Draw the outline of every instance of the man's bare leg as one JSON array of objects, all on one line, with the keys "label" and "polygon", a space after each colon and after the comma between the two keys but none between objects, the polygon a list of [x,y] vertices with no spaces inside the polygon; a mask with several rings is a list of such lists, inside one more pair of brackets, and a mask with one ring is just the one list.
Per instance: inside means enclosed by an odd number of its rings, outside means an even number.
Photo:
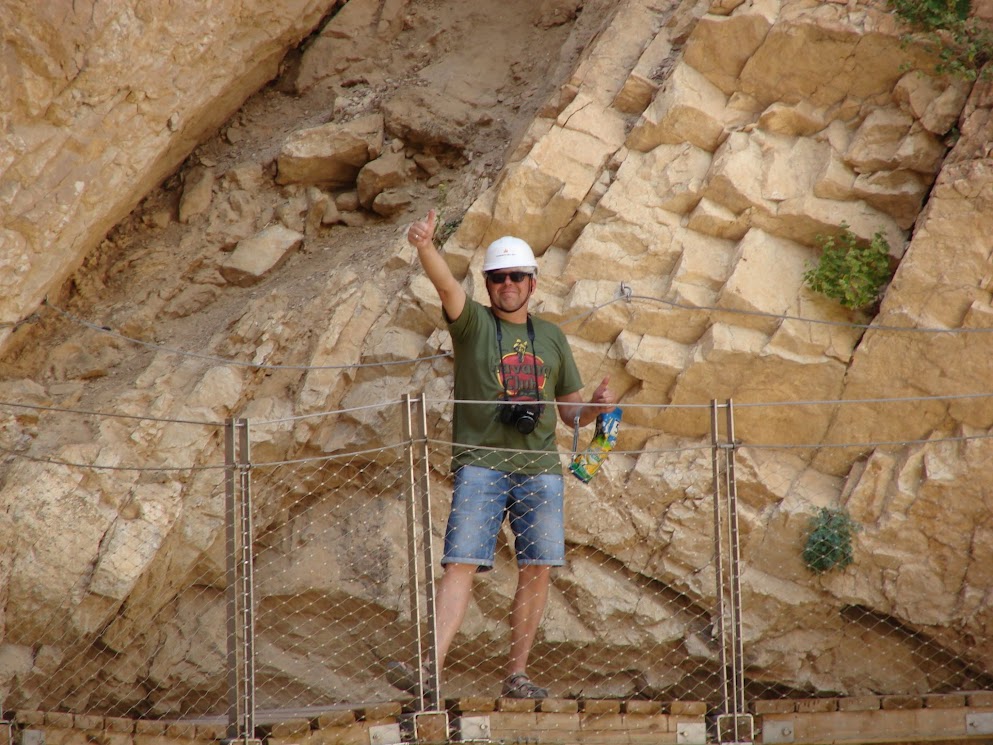
[{"label": "man's bare leg", "polygon": [[455,636],[463,621],[471,597],[472,583],[477,570],[476,564],[446,564],[441,578],[438,583],[436,594],[436,616],[438,647],[438,671],[443,669],[446,657]]},{"label": "man's bare leg", "polygon": [[[447,564],[444,569],[442,576],[438,583],[435,597],[436,623],[438,646],[438,664],[439,678],[449,649],[462,622],[471,596],[472,580],[477,569],[476,565],[460,564]],[[386,665],[386,676],[390,683],[401,690],[413,694],[417,691],[416,672],[412,672],[407,664],[394,661]],[[426,668],[429,659],[425,656],[420,662]]]},{"label": "man's bare leg", "polygon": [[524,565],[519,568],[518,583],[511,611],[511,643],[507,669],[508,676],[525,672],[531,650],[547,601],[550,583],[551,567],[543,565]]}]

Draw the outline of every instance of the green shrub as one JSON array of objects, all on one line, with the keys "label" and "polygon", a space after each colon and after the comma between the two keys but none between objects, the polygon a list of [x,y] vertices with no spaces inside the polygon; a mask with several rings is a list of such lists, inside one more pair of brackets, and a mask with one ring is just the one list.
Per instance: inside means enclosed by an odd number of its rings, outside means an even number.
[{"label": "green shrub", "polygon": [[810,519],[809,531],[803,551],[802,557],[806,565],[812,572],[820,574],[835,568],[842,569],[853,563],[852,537],[861,528],[851,518],[847,511],[842,508],[821,508],[817,514]]},{"label": "green shrub", "polygon": [[964,21],[968,18],[971,4],[970,0],[890,0],[897,15],[905,21],[919,28],[931,30],[943,29],[960,22]]},{"label": "green shrub", "polygon": [[846,223],[842,223],[840,235],[834,236],[817,235],[817,243],[822,252],[819,263],[804,273],[803,280],[809,288],[836,300],[846,307],[858,310],[869,308],[878,301],[881,290],[891,277],[888,243],[881,232],[876,233],[868,245],[860,244]]},{"label": "green shrub", "polygon": [[939,59],[934,72],[953,75],[969,80],[974,80],[993,57],[993,33],[988,23],[969,17],[971,6],[970,0],[889,0],[895,14],[910,26],[914,32],[904,39],[921,45]]},{"label": "green shrub", "polygon": [[440,248],[458,228],[462,221],[462,217],[448,220],[441,223],[437,228],[434,240],[435,244]]}]

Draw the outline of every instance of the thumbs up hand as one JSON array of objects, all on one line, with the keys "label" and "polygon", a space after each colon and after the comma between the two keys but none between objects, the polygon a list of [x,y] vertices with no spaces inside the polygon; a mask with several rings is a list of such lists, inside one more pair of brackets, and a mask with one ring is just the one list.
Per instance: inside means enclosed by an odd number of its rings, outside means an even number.
[{"label": "thumbs up hand", "polygon": [[423,220],[415,221],[410,227],[407,234],[408,241],[418,250],[429,247],[433,244],[433,237],[435,232],[436,220],[436,210],[431,209],[428,214]]}]

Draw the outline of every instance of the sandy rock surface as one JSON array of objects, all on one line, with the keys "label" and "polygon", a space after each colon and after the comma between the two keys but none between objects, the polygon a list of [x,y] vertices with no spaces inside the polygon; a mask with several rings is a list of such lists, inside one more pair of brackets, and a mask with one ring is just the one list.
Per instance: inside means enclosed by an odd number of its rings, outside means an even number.
[{"label": "sandy rock surface", "polygon": [[[902,45],[893,17],[870,3],[596,0],[218,3],[194,27],[182,2],[165,8],[5,4],[0,20],[13,54],[0,156],[3,351],[0,399],[22,406],[4,408],[0,573],[3,591],[0,691],[7,706],[163,714],[207,711],[224,696],[224,491],[222,422],[233,415],[253,421],[253,463],[279,464],[360,451],[374,453],[333,466],[260,467],[255,485],[263,700],[273,705],[391,696],[376,665],[404,647],[405,518],[396,496],[403,460],[389,448],[403,436],[396,400],[425,390],[432,438],[448,437],[451,364],[438,301],[403,236],[408,222],[436,207],[448,262],[479,299],[480,246],[509,231],[527,238],[540,256],[539,311],[564,325],[588,382],[608,374],[626,406],[623,447],[593,489],[569,482],[569,567],[558,574],[538,650],[558,694],[701,696],[713,690],[715,647],[709,400],[735,400],[749,662],[757,682],[786,690],[901,693],[983,685],[988,655],[991,534],[988,523],[990,313],[988,87],[937,77],[921,51]],[[862,240],[882,232],[897,270],[875,318],[847,310],[803,287],[802,273],[817,256],[817,237],[845,222]],[[469,692],[494,687],[512,571],[501,552],[499,571],[484,580],[457,648],[451,684]],[[859,525],[853,567],[813,577],[799,557],[809,518],[822,506],[845,506]],[[446,450],[431,450],[435,532],[440,534],[448,487]]]}]

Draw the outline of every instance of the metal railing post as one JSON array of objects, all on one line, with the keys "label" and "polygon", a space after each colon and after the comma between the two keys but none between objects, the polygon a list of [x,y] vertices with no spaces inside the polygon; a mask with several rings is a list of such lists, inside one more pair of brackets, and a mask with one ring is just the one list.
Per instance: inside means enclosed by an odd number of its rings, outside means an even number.
[{"label": "metal railing post", "polygon": [[[420,711],[437,711],[440,706],[440,672],[438,664],[437,630],[435,600],[434,559],[429,483],[426,412],[425,398],[422,394],[413,399],[408,395],[403,396],[404,426],[409,445],[408,450],[407,519],[409,592],[412,618],[415,629],[416,662],[418,674]],[[422,609],[421,595],[423,589],[426,608]],[[422,662],[426,660],[426,680]]]},{"label": "metal railing post", "polygon": [[434,569],[435,565],[432,526],[432,515],[430,499],[429,460],[427,430],[427,407],[423,392],[418,397],[419,410],[420,414],[416,421],[416,431],[419,454],[419,466],[416,479],[420,498],[420,507],[422,548],[427,617],[428,669],[428,682],[421,701],[423,709],[434,711],[440,710],[440,671],[439,667]]},{"label": "metal railing post", "polygon": [[725,405],[725,442],[720,439],[719,406],[715,400],[711,400],[711,430],[714,494],[715,570],[717,602],[717,623],[721,647],[720,652],[722,694],[722,707],[716,719],[717,742],[754,742],[754,727],[752,717],[745,711],[745,687],[742,634],[740,572],[740,541],[734,459],[736,447],[734,433],[733,402],[729,398]]},{"label": "metal railing post", "polygon": [[727,650],[724,637],[727,600],[725,590],[724,548],[721,480],[722,468],[718,413],[719,406],[716,400],[711,400],[710,416],[712,456],[714,535],[715,596],[717,606],[715,620],[720,643],[720,677],[722,689],[722,706],[721,713],[726,713],[731,696],[729,689]]},{"label": "metal railing post", "polygon": [[421,627],[422,612],[420,590],[420,572],[418,566],[419,553],[418,549],[417,490],[418,481],[415,463],[415,443],[413,425],[412,401],[409,394],[403,394],[403,427],[407,442],[407,463],[406,506],[407,528],[408,570],[408,596],[410,607],[411,619],[415,633],[415,650],[414,663],[418,672],[419,693],[422,694],[424,690],[421,662],[424,655]]},{"label": "metal railing post", "polygon": [[737,490],[735,470],[736,442],[734,428],[734,409],[732,399],[726,401],[727,473],[727,494],[729,533],[729,562],[730,566],[729,587],[731,602],[732,647],[731,651],[733,686],[734,741],[739,742],[746,741],[751,742],[754,738],[754,732],[750,729],[743,731],[741,726],[751,724],[745,708],[745,686],[742,629],[741,560],[739,521],[737,506]]},{"label": "metal railing post", "polygon": [[238,694],[239,688],[238,665],[238,636],[236,591],[237,585],[236,537],[236,486],[237,482],[236,463],[235,427],[233,418],[227,418],[225,422],[225,538],[226,578],[227,668],[227,739],[235,739],[238,735]]},{"label": "metal railing post", "polygon": [[228,419],[225,424],[225,475],[227,582],[227,643],[228,677],[227,739],[246,741],[255,739],[254,584],[252,546],[253,536],[251,501],[250,448],[248,419]]}]

